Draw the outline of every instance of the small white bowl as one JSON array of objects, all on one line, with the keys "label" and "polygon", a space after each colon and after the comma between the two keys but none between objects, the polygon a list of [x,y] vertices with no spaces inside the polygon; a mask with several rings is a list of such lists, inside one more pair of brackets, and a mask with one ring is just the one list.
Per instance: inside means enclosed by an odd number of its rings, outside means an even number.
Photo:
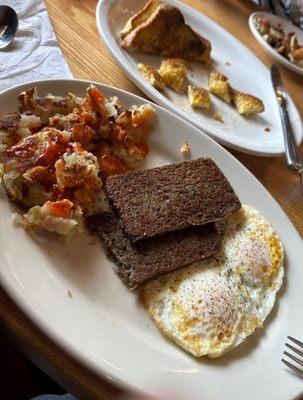
[{"label": "small white bowl", "polygon": [[277,16],[270,13],[264,12],[256,12],[251,14],[249,18],[249,26],[252,33],[257,40],[263,47],[267,53],[272,59],[281,64],[287,68],[303,76],[303,69],[297,66],[285,58],[281,55],[265,41],[254,25],[254,19],[256,16],[265,17],[269,21],[271,25],[276,26],[280,24],[285,33],[293,32],[297,35],[298,43],[303,46],[303,31],[298,28],[291,23]]}]

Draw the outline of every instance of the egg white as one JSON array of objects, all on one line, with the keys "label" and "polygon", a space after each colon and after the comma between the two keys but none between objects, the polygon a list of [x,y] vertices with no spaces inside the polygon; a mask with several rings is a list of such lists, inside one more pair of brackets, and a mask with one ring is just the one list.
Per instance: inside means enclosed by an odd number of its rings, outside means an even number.
[{"label": "egg white", "polygon": [[276,294],[282,284],[284,272],[283,265],[283,248],[280,241],[269,222],[254,208],[244,205],[241,210],[229,218],[219,223],[218,228],[222,236],[222,251],[216,256],[166,275],[147,284],[141,292],[144,306],[157,325],[166,335],[180,346],[195,356],[202,356],[217,357],[238,345],[257,328],[261,327],[274,305]]}]

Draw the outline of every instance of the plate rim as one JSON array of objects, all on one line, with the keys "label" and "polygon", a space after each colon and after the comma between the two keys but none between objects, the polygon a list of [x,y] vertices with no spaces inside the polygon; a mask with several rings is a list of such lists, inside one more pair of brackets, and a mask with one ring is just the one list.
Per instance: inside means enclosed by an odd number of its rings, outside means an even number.
[{"label": "plate rim", "polygon": [[[96,8],[95,18],[98,32],[101,39],[115,61],[123,71],[127,74],[128,78],[154,102],[162,107],[167,109],[186,120],[187,122],[196,127],[202,132],[206,134],[222,145],[241,152],[251,155],[263,157],[275,157],[284,155],[284,151],[273,150],[269,151],[265,151],[257,147],[251,148],[230,142],[219,134],[213,134],[201,126],[195,119],[190,117],[183,111],[175,108],[171,102],[160,94],[138,75],[128,61],[125,62],[117,56],[115,50],[110,43],[106,31],[111,32],[108,21],[108,14],[114,5],[119,0],[98,0]],[[202,15],[214,24],[218,30],[224,33],[228,38],[232,38],[238,45],[242,47],[259,63],[267,70],[269,77],[269,69],[245,44],[240,41],[233,35],[220,25],[196,9],[178,1],[180,0],[167,0],[168,2],[175,3],[180,7],[192,13],[195,12]],[[299,144],[303,141],[303,121],[295,103],[289,95],[287,96],[291,101],[298,118]],[[120,50],[119,46],[116,43],[116,47]]]},{"label": "plate rim", "polygon": [[297,66],[282,56],[267,43],[263,38],[254,25],[253,20],[256,16],[265,16],[281,21],[284,25],[293,26],[294,28],[298,28],[290,22],[285,20],[277,15],[274,15],[264,11],[258,11],[251,14],[249,18],[249,27],[252,33],[255,38],[261,45],[267,54],[271,56],[271,58],[275,60],[281,64],[285,67],[298,74],[303,76],[303,69]]},{"label": "plate rim", "polygon": [[[67,340],[59,334],[40,318],[38,313],[33,310],[24,302],[20,292],[13,287],[7,282],[0,268],[0,285],[10,297],[10,298],[32,323],[50,340],[57,346],[67,352],[72,358],[81,363],[91,371],[99,375],[102,369],[102,374],[101,378],[110,384],[114,383],[118,387],[131,391],[135,390],[140,392],[139,388],[135,388],[123,379],[108,373],[104,367],[97,366],[92,363],[88,357],[79,351]],[[129,92],[123,89],[99,82],[83,79],[66,79],[52,79],[36,80],[16,85],[0,92],[0,102],[3,95],[15,90],[41,84],[56,82],[67,82],[72,83],[76,81],[87,85],[93,84],[115,90],[140,101],[150,103],[153,107],[155,106],[165,113],[169,114],[172,118],[176,118],[183,123],[190,125],[190,123],[172,112],[138,95]],[[246,167],[232,154],[213,139],[202,132],[203,135],[222,151],[227,154],[250,173],[259,184],[271,195],[270,193]],[[194,126],[192,127],[196,130],[199,130]],[[276,200],[272,197],[274,201]]]},{"label": "plate rim", "polygon": [[[113,384],[125,390],[139,392],[142,390],[127,382],[115,374],[106,370],[104,361],[98,364],[91,360],[89,356],[82,352],[74,345],[67,340],[64,336],[60,335],[50,323],[45,322],[33,308],[24,302],[21,291],[12,286],[0,268],[0,284],[1,286],[17,306],[34,325],[50,340],[57,346],[65,351],[74,359],[82,364],[89,370],[95,373],[108,383]],[[155,105],[150,101],[140,96],[130,93],[125,90],[109,85],[94,81],[78,79],[46,79],[19,84],[0,92],[0,102],[2,97],[11,91],[15,91],[19,88],[25,89],[34,85],[44,84],[49,85],[53,83],[58,83],[62,82],[70,84],[77,82],[86,86],[92,84],[98,85],[101,89],[104,87],[108,89],[112,89],[117,92],[130,97],[141,102],[146,102],[154,106],[169,117],[179,120],[181,124],[188,125],[191,129],[195,131],[194,135],[201,136],[201,133],[198,128],[194,127],[187,121],[170,111],[158,105]],[[211,142],[217,149],[228,157],[228,159],[240,166],[247,172],[254,181],[256,185],[260,187],[264,190],[281,213],[287,220],[297,238],[300,239],[300,236],[292,222],[280,205],[266,188],[236,157],[210,137],[202,133],[206,140]]]}]

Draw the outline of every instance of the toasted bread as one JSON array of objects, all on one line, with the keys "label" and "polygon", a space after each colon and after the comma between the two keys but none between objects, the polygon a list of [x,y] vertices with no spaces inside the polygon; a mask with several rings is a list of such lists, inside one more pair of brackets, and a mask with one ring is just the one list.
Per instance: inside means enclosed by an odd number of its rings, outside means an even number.
[{"label": "toasted bread", "polygon": [[151,85],[160,90],[164,90],[165,88],[165,84],[163,80],[157,71],[151,66],[147,64],[140,63],[136,66],[138,70],[144,78],[149,81]]},{"label": "toasted bread", "polygon": [[210,73],[209,78],[209,91],[228,103],[231,103],[232,99],[232,90],[229,83],[228,78],[222,74],[216,71],[214,71]]},{"label": "toasted bread", "polygon": [[158,3],[154,1],[150,1],[142,10],[128,21],[121,33],[122,37],[121,46],[129,51],[133,51],[161,55],[165,57],[177,57],[192,60],[206,62],[210,60],[211,45],[209,41],[196,33],[186,24],[183,16],[179,9],[167,3]]},{"label": "toasted bread", "polygon": [[163,60],[158,71],[160,76],[166,85],[170,87],[177,92],[179,92],[183,84],[186,77],[187,71],[187,67],[185,62],[181,59],[176,58],[167,59]]},{"label": "toasted bread", "polygon": [[252,95],[246,93],[240,92],[234,89],[232,91],[232,98],[236,108],[240,115],[251,116],[255,115],[264,111],[264,105],[262,101],[258,98]]},{"label": "toasted bread", "polygon": [[208,91],[207,90],[200,87],[189,85],[188,86],[188,99],[191,107],[194,108],[210,108],[211,102],[210,96]]},{"label": "toasted bread", "polygon": [[159,0],[151,0],[146,3],[146,4],[142,9],[131,17],[126,23],[124,27],[120,32],[121,38],[123,38],[139,25],[144,22],[151,16],[153,12],[155,12],[160,2]]}]

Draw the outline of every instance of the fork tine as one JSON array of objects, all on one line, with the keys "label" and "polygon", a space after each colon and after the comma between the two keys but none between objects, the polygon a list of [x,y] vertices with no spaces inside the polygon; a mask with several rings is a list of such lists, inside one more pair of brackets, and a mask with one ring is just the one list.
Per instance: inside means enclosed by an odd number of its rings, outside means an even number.
[{"label": "fork tine", "polygon": [[302,348],[303,348],[303,343],[300,341],[290,336],[287,336],[287,338]]},{"label": "fork tine", "polygon": [[285,350],[283,354],[287,356],[292,359],[292,360],[296,362],[300,365],[303,366],[303,361],[298,358],[290,353],[286,351]]},{"label": "fork tine", "polygon": [[291,369],[302,378],[303,378],[303,371],[296,367],[294,365],[283,359],[281,359],[282,362]]},{"label": "fork tine", "polygon": [[302,351],[291,345],[287,343],[284,345],[299,355],[303,357],[303,351]]}]

